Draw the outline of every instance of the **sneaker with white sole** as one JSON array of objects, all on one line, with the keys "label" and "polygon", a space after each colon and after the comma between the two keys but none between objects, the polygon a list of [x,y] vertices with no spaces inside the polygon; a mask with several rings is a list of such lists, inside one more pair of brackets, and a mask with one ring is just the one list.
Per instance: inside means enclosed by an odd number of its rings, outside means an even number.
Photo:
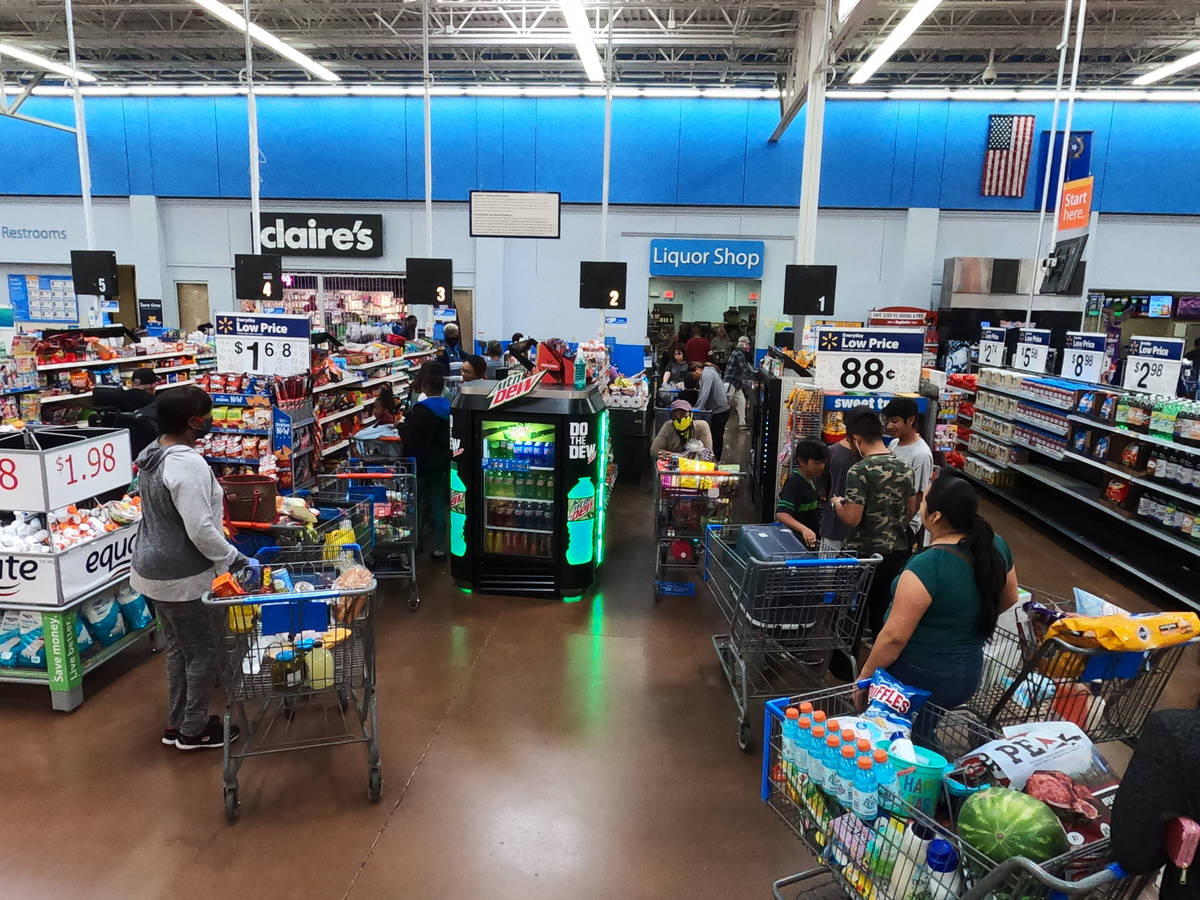
[{"label": "sneaker with white sole", "polygon": [[[181,750],[192,750],[223,747],[225,735],[222,721],[219,716],[211,716],[205,729],[200,735],[190,736],[180,733],[175,743],[177,748]],[[235,725],[230,725],[230,743],[236,741],[240,735],[240,729]]]},{"label": "sneaker with white sole", "polygon": [[180,734],[179,728],[165,727],[161,738],[162,744],[169,746],[175,746]]}]

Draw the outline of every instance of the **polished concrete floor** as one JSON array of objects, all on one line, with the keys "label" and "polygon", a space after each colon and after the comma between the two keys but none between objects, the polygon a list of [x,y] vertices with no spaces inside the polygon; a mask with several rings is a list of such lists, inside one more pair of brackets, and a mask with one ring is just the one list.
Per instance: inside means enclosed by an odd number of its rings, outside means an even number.
[{"label": "polished concrete floor", "polygon": [[[379,623],[379,706],[385,782],[382,803],[366,802],[367,760],[360,746],[248,760],[242,771],[242,819],[231,827],[223,819],[219,752],[183,754],[159,744],[164,689],[162,660],[137,647],[87,678],[85,704],[71,715],[51,712],[44,691],[0,684],[5,791],[0,839],[0,896],[355,898],[767,897],[772,880],[811,864],[795,839],[758,799],[760,760],[736,749],[734,705],[709,639],[721,624],[705,594],[654,603],[649,489],[621,486],[610,513],[608,561],[594,592],[570,604],[464,594],[453,588],[444,570],[424,560],[420,574],[424,606],[414,614],[386,593]],[[1080,583],[1133,608],[1149,607],[1131,588],[1001,509],[987,509],[1014,549],[1022,582],[1061,594]],[[1195,683],[1196,656],[1191,650],[1166,702],[1189,703]]]}]

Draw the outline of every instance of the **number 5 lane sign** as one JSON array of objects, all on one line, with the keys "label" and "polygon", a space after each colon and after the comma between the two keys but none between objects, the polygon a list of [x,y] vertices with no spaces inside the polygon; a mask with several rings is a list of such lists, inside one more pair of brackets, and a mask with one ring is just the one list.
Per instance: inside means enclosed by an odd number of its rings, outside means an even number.
[{"label": "number 5 lane sign", "polygon": [[1128,358],[1125,365],[1123,384],[1124,389],[1174,396],[1178,384],[1184,343],[1183,339],[1135,336],[1130,339]]},{"label": "number 5 lane sign", "polygon": [[919,390],[924,342],[924,330],[899,328],[831,329],[821,328],[818,332],[818,349],[816,375],[817,386],[824,390],[859,391],[877,393],[914,393]]},{"label": "number 5 lane sign", "polygon": [[1105,358],[1106,336],[1101,333],[1068,332],[1065,339],[1064,354],[1060,373],[1062,377],[1095,384],[1099,384],[1106,367]]}]

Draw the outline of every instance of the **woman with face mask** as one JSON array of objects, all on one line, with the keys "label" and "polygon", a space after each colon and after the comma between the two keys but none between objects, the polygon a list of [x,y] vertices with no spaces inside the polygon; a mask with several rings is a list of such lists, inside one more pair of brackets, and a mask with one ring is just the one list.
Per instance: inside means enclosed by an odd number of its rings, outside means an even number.
[{"label": "woman with face mask", "polygon": [[684,454],[687,450],[688,444],[694,441],[699,443],[708,451],[712,451],[712,432],[707,422],[694,419],[691,405],[686,400],[675,400],[670,407],[670,418],[662,427],[654,439],[651,446],[652,458],[664,453],[671,454]]},{"label": "woman with face mask", "polygon": [[1010,548],[979,513],[975,489],[961,477],[942,470],[925,494],[920,507],[921,518],[930,538],[930,546],[912,557],[892,584],[893,600],[886,619],[860,677],[869,679],[876,669],[884,669],[903,682],[930,691],[932,702],[949,709],[962,704],[978,690],[983,671],[983,645],[993,632],[999,614],[1017,603],[1017,578]]},{"label": "woman with face mask", "polygon": [[[152,601],[165,633],[168,704],[162,743],[183,750],[223,747],[224,733],[222,719],[208,714],[220,653],[208,608],[199,599],[217,576],[253,563],[225,538],[223,527],[224,496],[215,474],[193,444],[212,428],[212,400],[206,392],[193,385],[162,391],[155,400],[161,437],[144,449],[136,461],[142,502],[142,518],[132,556],[131,587]],[[237,726],[231,726],[231,739],[237,738]]]}]

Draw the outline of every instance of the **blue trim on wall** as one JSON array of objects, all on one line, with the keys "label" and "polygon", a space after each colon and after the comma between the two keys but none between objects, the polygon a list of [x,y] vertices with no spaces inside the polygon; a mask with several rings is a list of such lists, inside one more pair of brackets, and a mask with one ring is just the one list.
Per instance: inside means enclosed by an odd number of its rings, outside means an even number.
[{"label": "blue trim on wall", "polygon": [[[768,100],[741,100],[617,98],[613,102],[612,202],[625,204],[790,207],[798,203],[804,132],[802,116],[775,145],[766,141],[778,118],[778,104]],[[823,207],[1035,210],[1038,193],[1036,140],[1024,198],[986,198],[979,195],[987,117],[997,112],[1033,112],[1039,133],[1049,129],[1051,104],[965,101],[829,101],[820,200]],[[403,200],[423,197],[422,111],[420,98],[356,97],[263,97],[258,101],[264,198]],[[564,202],[599,203],[604,102],[596,98],[438,97],[433,101],[434,195],[437,200],[465,201],[472,189],[560,190]],[[248,190],[245,102],[237,97],[99,97],[86,100],[94,190],[98,195],[154,194],[163,197],[247,197]],[[1200,215],[1200,182],[1190,172],[1200,153],[1200,121],[1192,104],[1087,102],[1076,103],[1075,128],[1094,132],[1092,155],[1098,211]],[[79,185],[73,135],[0,117],[0,143],[5,149],[0,195],[78,195]],[[71,99],[34,97],[23,108],[30,116],[71,123]]]}]

